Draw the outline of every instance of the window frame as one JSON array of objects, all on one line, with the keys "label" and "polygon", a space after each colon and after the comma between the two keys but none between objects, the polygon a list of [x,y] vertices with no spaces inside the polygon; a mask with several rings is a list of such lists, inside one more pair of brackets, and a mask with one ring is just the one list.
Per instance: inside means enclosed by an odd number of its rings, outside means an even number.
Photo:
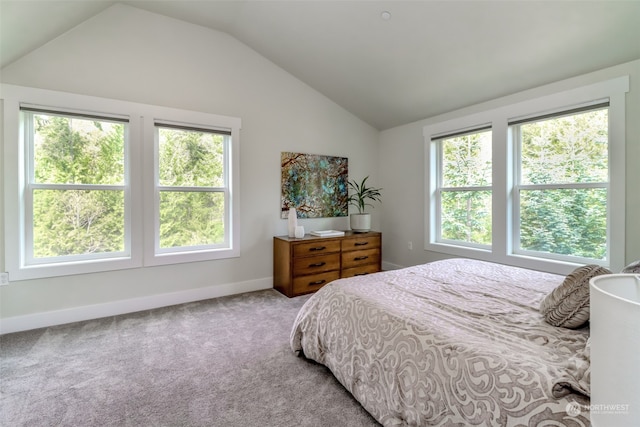
[{"label": "window frame", "polygon": [[[583,262],[583,258],[577,259],[540,257],[530,253],[518,253],[514,250],[516,241],[514,233],[515,211],[514,201],[515,173],[513,137],[508,124],[533,115],[562,113],[577,107],[605,102],[609,102],[609,174],[607,215],[608,219],[607,231],[608,253],[607,260],[597,263],[617,272],[624,267],[625,253],[625,209],[613,209],[613,206],[625,206],[625,95],[629,90],[629,76],[622,76],[589,85],[513,103],[442,121],[436,121],[423,127],[425,162],[424,220],[425,224],[424,249],[461,257],[467,257],[561,274],[567,274]],[[464,247],[453,242],[438,242],[436,223],[438,217],[435,194],[437,187],[437,151],[434,139],[441,135],[456,133],[488,125],[492,128],[493,177],[492,228],[492,247],[488,249]]]},{"label": "window frame", "polygon": [[[240,256],[239,209],[239,138],[240,120],[234,118],[218,116],[206,113],[181,110],[163,107],[155,107],[152,115],[145,121],[145,146],[154,153],[146,162],[145,167],[146,188],[153,189],[145,193],[145,206],[154,206],[151,213],[149,209],[145,212],[145,235],[153,237],[145,239],[144,261],[145,265],[162,265],[186,262],[193,262],[236,257]],[[161,249],[159,239],[160,222],[159,213],[161,187],[158,182],[159,176],[159,150],[156,124],[166,124],[204,130],[224,132],[230,134],[225,150],[224,163],[226,184],[224,190],[226,199],[225,204],[225,244]]]},{"label": "window frame", "polygon": [[431,140],[435,145],[436,155],[436,183],[435,198],[436,210],[435,208],[436,222],[434,225],[436,233],[435,241],[444,244],[465,247],[480,250],[491,250],[491,244],[487,245],[478,243],[447,239],[442,237],[442,210],[440,209],[442,205],[442,194],[445,192],[478,192],[487,191],[492,193],[493,189],[492,185],[461,186],[455,187],[446,187],[443,185],[444,179],[444,151],[443,142],[451,138],[464,136],[477,133],[488,132],[493,132],[490,127],[485,126],[477,128],[468,129],[463,132],[452,134],[434,136]]},{"label": "window frame", "polygon": [[[15,281],[136,268],[159,265],[236,257],[240,255],[239,210],[239,133],[241,122],[239,118],[63,92],[5,84],[1,84],[3,121],[4,127],[3,141],[4,175],[4,208],[5,248],[15,248],[15,250],[5,250],[5,270],[9,273],[11,281]],[[25,192],[29,183],[27,176],[31,154],[26,151],[23,120],[20,110],[21,105],[39,106],[53,111],[128,119],[129,134],[125,149],[125,199],[130,200],[130,208],[125,210],[125,248],[131,249],[115,256],[112,252],[94,259],[67,259],[57,262],[30,264],[26,263],[25,238]],[[153,124],[155,117],[214,128],[230,130],[232,137],[228,161],[231,166],[229,187],[230,199],[229,247],[212,251],[208,250],[178,254],[155,254],[153,250],[154,234],[153,230],[154,212],[149,206],[153,206],[154,190],[154,159],[156,155],[153,142]]]},{"label": "window frame", "polygon": [[[609,164],[607,182],[585,182],[581,183],[571,182],[544,184],[525,184],[521,183],[522,175],[522,150],[521,125],[531,122],[538,121],[538,117],[534,117],[530,120],[521,120],[517,123],[509,123],[509,140],[513,148],[514,181],[513,188],[513,216],[512,220],[513,228],[513,252],[517,255],[563,261],[579,264],[589,263],[608,266],[609,259],[600,260],[584,257],[547,253],[522,248],[520,244],[520,218],[521,195],[523,191],[562,190],[597,189],[607,189],[607,200],[609,200],[609,179],[611,175],[611,168]],[[602,103],[597,101],[586,105],[577,106],[572,110],[555,112],[539,119],[553,119],[607,108],[607,115],[609,110],[608,102]],[[611,245],[608,238],[607,255],[610,255]],[[610,156],[610,149],[608,140],[608,159]],[[607,208],[607,219],[610,215]]]},{"label": "window frame", "polygon": [[[46,111],[36,106],[21,103],[20,107],[21,121],[23,125],[24,151],[28,154],[25,159],[25,173],[24,202],[25,213],[23,225],[24,251],[24,266],[32,266],[54,264],[61,264],[94,260],[127,257],[131,255],[131,201],[128,183],[129,179],[128,169],[129,159],[129,117],[121,117],[109,116],[105,114],[88,116],[85,112],[81,112],[59,109]],[[37,114],[55,115],[68,118],[90,118],[105,121],[117,122],[125,124],[123,154],[124,171],[122,184],[87,184],[65,183],[38,183],[35,179],[35,159],[33,117]],[[34,217],[33,213],[34,203],[34,194],[35,190],[50,190],[71,191],[75,190],[96,191],[121,191],[123,195],[124,222],[123,227],[124,247],[122,251],[91,254],[81,254],[52,257],[35,258],[33,253],[34,249]]]}]

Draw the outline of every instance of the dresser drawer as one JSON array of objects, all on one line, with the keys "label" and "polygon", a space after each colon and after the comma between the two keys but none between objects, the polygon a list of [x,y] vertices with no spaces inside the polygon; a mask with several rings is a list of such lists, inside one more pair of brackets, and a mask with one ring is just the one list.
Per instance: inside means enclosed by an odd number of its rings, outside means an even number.
[{"label": "dresser drawer", "polygon": [[325,241],[319,241],[307,243],[303,243],[294,245],[293,250],[293,255],[295,258],[307,256],[313,256],[326,253],[340,252],[341,246],[340,240],[329,240]]},{"label": "dresser drawer", "polygon": [[326,284],[341,277],[339,271],[331,271],[329,272],[306,276],[297,277],[293,279],[293,292],[297,295],[316,291]]},{"label": "dresser drawer", "polygon": [[369,264],[378,264],[380,259],[380,248],[371,248],[373,249],[368,249],[346,252],[342,252],[342,268],[350,268],[362,265]]},{"label": "dresser drawer", "polygon": [[324,255],[300,258],[294,258],[293,263],[293,275],[294,277],[335,270],[340,270],[340,253],[333,253]]},{"label": "dresser drawer", "polygon": [[380,236],[369,236],[367,237],[363,237],[345,238],[342,242],[342,252],[346,251],[366,249],[373,248],[379,248],[381,241]]},{"label": "dresser drawer", "polygon": [[312,293],[331,281],[344,277],[373,273],[381,270],[381,233],[374,231],[363,233],[355,233],[351,231],[345,231],[343,236],[328,237],[326,238],[309,235],[299,238],[284,236],[275,236],[273,243],[273,285],[275,289],[289,297]]},{"label": "dresser drawer", "polygon": [[369,274],[379,272],[378,264],[367,264],[369,265],[358,266],[360,267],[347,268],[342,270],[341,278],[345,278],[349,277]]}]

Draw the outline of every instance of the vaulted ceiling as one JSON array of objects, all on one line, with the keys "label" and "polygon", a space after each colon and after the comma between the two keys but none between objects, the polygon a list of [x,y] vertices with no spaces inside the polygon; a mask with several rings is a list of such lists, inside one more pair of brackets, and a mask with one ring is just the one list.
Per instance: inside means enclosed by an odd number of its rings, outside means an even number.
[{"label": "vaulted ceiling", "polygon": [[173,0],[168,1],[34,0],[0,0],[0,66],[4,67],[115,3],[121,3],[228,33],[249,46],[285,70],[376,128],[385,129],[548,83],[640,58],[640,1],[427,1],[312,1],[263,1]]}]

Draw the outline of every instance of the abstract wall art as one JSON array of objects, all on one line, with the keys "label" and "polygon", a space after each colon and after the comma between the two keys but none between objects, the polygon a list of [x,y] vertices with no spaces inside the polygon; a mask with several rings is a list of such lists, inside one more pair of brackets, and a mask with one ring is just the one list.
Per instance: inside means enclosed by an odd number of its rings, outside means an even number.
[{"label": "abstract wall art", "polygon": [[289,208],[296,208],[298,218],[342,217],[348,215],[348,158],[322,155],[287,152],[281,152],[281,218],[288,218]]}]

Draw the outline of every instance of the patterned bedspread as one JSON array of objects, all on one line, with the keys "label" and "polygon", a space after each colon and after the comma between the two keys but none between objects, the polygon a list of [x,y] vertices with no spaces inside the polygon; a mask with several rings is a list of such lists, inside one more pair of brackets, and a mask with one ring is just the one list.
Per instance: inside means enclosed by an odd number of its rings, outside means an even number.
[{"label": "patterned bedspread", "polygon": [[[328,367],[343,385],[383,426],[472,425],[499,426],[590,426],[588,410],[589,398],[572,390],[573,384],[566,377],[567,359],[583,349],[589,334],[588,327],[577,330],[558,328],[545,323],[538,310],[541,300],[564,280],[561,276],[466,259],[453,259],[397,270],[335,281],[325,286],[308,300],[299,313],[291,333],[291,348]],[[563,378],[565,393],[551,393],[559,378]]]}]

